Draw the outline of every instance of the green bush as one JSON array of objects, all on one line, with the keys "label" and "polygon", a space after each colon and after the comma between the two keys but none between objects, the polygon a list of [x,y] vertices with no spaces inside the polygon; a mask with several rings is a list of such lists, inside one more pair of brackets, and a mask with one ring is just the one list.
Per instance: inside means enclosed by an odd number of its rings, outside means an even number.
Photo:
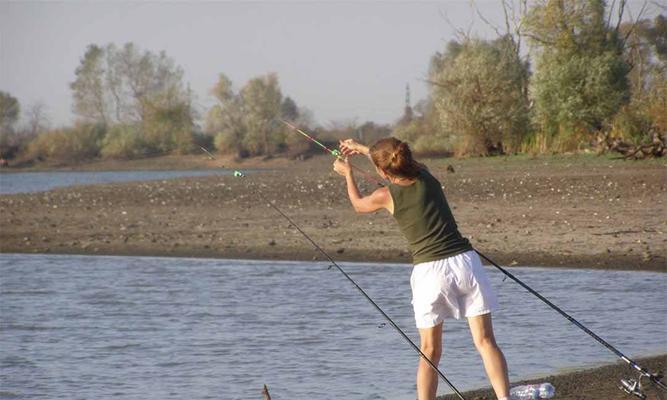
[{"label": "green bush", "polygon": [[152,152],[159,153],[165,153],[174,152],[178,154],[186,154],[192,152],[194,144],[193,129],[193,123],[189,104],[185,103],[180,103],[174,105],[164,106],[148,104],[147,110],[143,120],[142,126],[145,144]]},{"label": "green bush", "polygon": [[420,136],[424,134],[423,125],[418,120],[414,120],[406,124],[400,124],[395,127],[392,133],[392,135],[401,140],[406,141],[409,143],[415,143]]},{"label": "green bush", "polygon": [[636,144],[640,143],[650,136],[652,124],[651,118],[630,105],[623,107],[616,115],[612,121],[611,126],[611,137],[620,137]]},{"label": "green bush", "polygon": [[217,151],[224,154],[230,154],[235,152],[238,146],[237,141],[237,137],[232,132],[224,131],[219,133],[214,136],[214,145]]},{"label": "green bush", "polygon": [[107,133],[102,142],[101,155],[106,158],[121,159],[132,159],[144,155],[146,151],[143,139],[141,133],[137,125],[115,125]]},{"label": "green bush", "polygon": [[445,132],[441,128],[438,121],[435,120],[433,111],[429,110],[428,114],[422,115],[415,117],[408,122],[403,121],[396,125],[391,133],[391,135],[409,143],[412,151],[416,154],[423,156],[434,156],[451,155],[456,147],[456,136]]}]

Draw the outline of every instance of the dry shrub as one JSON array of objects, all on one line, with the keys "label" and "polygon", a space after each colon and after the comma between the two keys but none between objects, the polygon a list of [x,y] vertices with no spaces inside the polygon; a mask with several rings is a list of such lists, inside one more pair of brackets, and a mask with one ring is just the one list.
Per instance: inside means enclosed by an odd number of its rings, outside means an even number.
[{"label": "dry shrub", "polygon": [[447,139],[443,137],[434,135],[423,135],[418,137],[411,147],[415,154],[422,156],[448,156],[452,155],[452,147]]},{"label": "dry shrub", "polygon": [[40,135],[29,144],[26,153],[26,158],[36,160],[49,160],[63,163],[76,162],[97,157],[99,155],[101,138],[105,135],[103,126],[91,124],[80,123],[70,128],[62,128],[48,131]]}]

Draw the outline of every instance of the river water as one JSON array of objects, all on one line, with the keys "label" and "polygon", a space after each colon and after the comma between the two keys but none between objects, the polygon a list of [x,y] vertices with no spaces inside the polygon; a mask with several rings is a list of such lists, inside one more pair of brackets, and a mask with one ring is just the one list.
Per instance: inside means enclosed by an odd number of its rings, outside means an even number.
[{"label": "river water", "polygon": [[234,170],[222,169],[204,169],[200,170],[174,170],[154,171],[146,170],[124,171],[97,171],[93,172],[81,171],[68,171],[32,172],[0,173],[0,194],[8,194],[45,191],[60,187],[79,185],[134,181],[140,181],[170,179],[184,177],[218,175],[231,175]]},{"label": "river water", "polygon": [[[90,399],[116,397],[127,399],[260,399],[262,384],[267,384],[274,399],[415,399],[414,373],[418,356],[384,320],[341,274],[321,263],[167,258],[0,254],[0,398]],[[631,357],[667,352],[667,305],[664,300],[667,275],[647,272],[521,268],[512,272]],[[498,270],[487,270],[502,307],[494,316],[497,338],[508,359],[512,380],[554,373],[565,369],[616,361],[615,356],[509,279],[504,282]],[[413,339],[417,339],[410,306],[409,265],[344,263],[343,267]],[[487,385],[482,365],[472,345],[465,321],[446,321],[442,369],[451,381],[461,390]],[[448,393],[444,383],[439,392]]]}]

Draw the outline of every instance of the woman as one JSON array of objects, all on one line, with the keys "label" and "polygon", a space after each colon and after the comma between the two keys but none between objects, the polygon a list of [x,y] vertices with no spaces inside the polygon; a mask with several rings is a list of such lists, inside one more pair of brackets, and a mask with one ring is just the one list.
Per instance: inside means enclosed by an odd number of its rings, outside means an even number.
[{"label": "woman", "polygon": [[[340,149],[345,156],[360,154],[369,156],[381,177],[391,182],[388,186],[380,188],[367,196],[362,196],[357,187],[350,165],[347,160],[336,159],[333,170],[346,178],[348,196],[356,212],[365,213],[386,209],[392,214],[409,243],[414,265],[411,277],[412,301],[417,327],[419,331],[421,351],[437,366],[441,357],[443,320],[448,317],[467,318],[475,345],[482,358],[486,372],[498,399],[509,400],[509,385],[506,361],[494,338],[491,313],[497,306],[497,301],[486,276],[479,257],[470,244],[459,232],[439,182],[424,166],[414,160],[407,144],[395,138],[386,138],[379,141],[369,148],[350,139],[340,142]],[[417,392],[419,400],[435,400],[438,382],[437,374],[426,361],[420,359],[417,374]]]}]

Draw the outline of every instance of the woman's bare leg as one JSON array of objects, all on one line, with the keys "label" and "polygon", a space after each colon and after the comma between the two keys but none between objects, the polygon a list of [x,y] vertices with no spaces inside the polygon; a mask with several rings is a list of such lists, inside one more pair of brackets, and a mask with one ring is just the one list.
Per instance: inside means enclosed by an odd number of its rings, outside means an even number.
[{"label": "woman's bare leg", "polygon": [[[420,339],[420,349],[429,359],[435,366],[438,366],[442,351],[442,322],[434,327],[419,329]],[[431,400],[435,399],[438,385],[438,376],[434,369],[422,358],[420,357],[417,375],[417,392],[419,400]]]},{"label": "woman's bare leg", "polygon": [[470,328],[474,343],[482,358],[487,375],[496,394],[497,398],[501,399],[505,397],[509,397],[509,387],[508,370],[506,360],[502,352],[496,343],[493,331],[492,318],[490,313],[482,315],[468,318]]}]

